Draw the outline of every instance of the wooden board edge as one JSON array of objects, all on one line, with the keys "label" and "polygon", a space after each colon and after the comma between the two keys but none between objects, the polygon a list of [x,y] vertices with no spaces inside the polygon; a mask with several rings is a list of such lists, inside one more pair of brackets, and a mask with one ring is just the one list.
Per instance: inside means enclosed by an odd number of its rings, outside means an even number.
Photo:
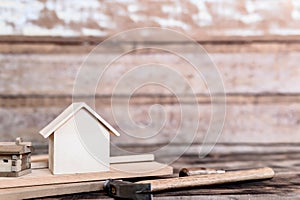
[{"label": "wooden board edge", "polygon": [[39,155],[32,155],[31,157],[31,161],[32,163],[39,162],[44,162],[48,161],[48,155],[46,154],[43,154]]},{"label": "wooden board edge", "polygon": [[93,182],[71,183],[66,184],[44,185],[40,186],[24,187],[12,188],[4,189],[0,189],[0,199],[20,199],[37,198],[41,197],[54,196],[68,194],[72,194],[76,193],[87,192],[98,191],[103,190],[103,185],[104,181],[91,181]]},{"label": "wooden board edge", "polygon": [[48,164],[48,162],[34,162],[32,163],[31,164],[31,169],[44,169],[49,167]]},{"label": "wooden board edge", "polygon": [[51,175],[47,169],[41,169],[33,170],[33,173],[27,176],[20,177],[16,178],[10,178],[0,177],[0,189],[16,188],[21,187],[29,187],[45,185],[51,185],[73,183],[85,182],[98,181],[102,181],[108,179],[113,179],[132,178],[141,177],[162,176],[173,175],[173,167],[160,163],[153,161],[147,162],[127,163],[111,164],[111,171],[106,172],[74,174],[56,175]]},{"label": "wooden board edge", "polygon": [[135,162],[139,162],[154,161],[154,159],[155,159],[153,154],[138,154],[140,155],[135,155],[119,156],[114,156],[110,157],[110,164],[125,163]]},{"label": "wooden board edge", "polygon": [[[140,154],[136,155],[132,155],[120,156],[116,156],[110,157],[110,164],[129,163],[137,162],[141,162],[154,161],[155,158],[153,154]],[[44,155],[37,155],[31,156],[32,165],[32,169],[37,169],[48,168],[48,155],[42,154]]]}]

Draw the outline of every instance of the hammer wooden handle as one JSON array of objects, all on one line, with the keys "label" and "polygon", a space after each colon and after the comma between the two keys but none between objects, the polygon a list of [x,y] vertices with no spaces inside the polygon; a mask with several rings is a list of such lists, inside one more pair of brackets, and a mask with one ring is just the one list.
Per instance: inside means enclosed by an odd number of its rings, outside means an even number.
[{"label": "hammer wooden handle", "polygon": [[181,188],[187,188],[201,186],[206,186],[220,184],[238,182],[242,181],[257,180],[273,178],[275,174],[271,168],[266,167],[262,168],[247,170],[231,171],[221,174],[198,175],[192,176],[173,178],[142,181],[136,183],[151,183],[151,191],[155,192],[158,191]]}]

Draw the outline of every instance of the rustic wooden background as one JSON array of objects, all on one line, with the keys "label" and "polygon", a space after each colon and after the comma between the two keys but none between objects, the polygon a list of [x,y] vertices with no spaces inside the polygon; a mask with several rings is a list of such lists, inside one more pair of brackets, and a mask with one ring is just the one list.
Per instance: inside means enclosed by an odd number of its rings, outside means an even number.
[{"label": "rustic wooden background", "polygon": [[[191,37],[205,47],[222,74],[227,95],[227,115],[223,131],[215,151],[236,151],[241,152],[266,151],[264,147],[269,146],[271,150],[287,150],[297,147],[300,142],[300,66],[300,2],[296,0],[235,0],[221,1],[207,0],[203,1],[183,0],[139,1],[135,0],[123,1],[91,1],[57,1],[53,0],[13,1],[0,1],[0,136],[3,141],[13,140],[17,135],[32,141],[39,147],[43,148],[48,143],[37,133],[41,129],[71,103],[73,86],[77,71],[87,54],[100,42],[116,33],[132,28],[146,27],[160,27],[172,29],[182,32]],[[117,142],[130,149],[134,146],[144,150],[155,144],[162,145],[168,143],[180,120],[179,104],[174,97],[159,90],[149,92],[145,90],[131,99],[134,119],[140,122],[148,122],[148,107],[154,103],[165,106],[168,123],[159,136],[145,144],[121,137]],[[112,74],[106,78],[113,80],[130,66],[155,60],[173,66],[183,72],[191,82],[197,86],[196,77],[185,62],[167,53],[149,50],[134,52],[115,63],[112,68]],[[195,153],[210,119],[210,99],[205,89],[200,85],[197,96],[201,113],[198,141],[188,150]],[[108,81],[106,85],[96,92],[97,111],[114,126],[116,126],[110,114],[110,100],[109,91],[113,86],[113,82]],[[120,44],[120,48],[138,47],[140,42],[133,41]],[[164,45],[178,45],[178,49],[190,44],[169,41]],[[89,98],[82,92],[82,99]],[[106,56],[105,53],[98,56]],[[121,102],[123,97],[119,97]],[[189,104],[188,100],[184,103]]]}]

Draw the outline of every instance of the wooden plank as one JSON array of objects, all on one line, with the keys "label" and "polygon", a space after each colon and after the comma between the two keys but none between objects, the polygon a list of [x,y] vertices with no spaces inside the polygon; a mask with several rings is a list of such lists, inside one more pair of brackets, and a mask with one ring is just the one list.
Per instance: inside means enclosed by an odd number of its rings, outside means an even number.
[{"label": "wooden plank", "polygon": [[9,188],[22,187],[53,184],[72,183],[88,181],[94,181],[105,180],[109,178],[115,179],[122,178],[142,177],[149,176],[160,176],[169,175],[173,173],[173,168],[169,166],[152,161],[152,162],[123,163],[121,164],[112,164],[110,167],[111,170],[107,172],[91,173],[74,174],[58,175],[52,175],[48,169],[37,169],[32,171],[32,173],[26,176],[15,178],[0,178],[0,189]]},{"label": "wooden plank", "polygon": [[14,200],[33,198],[52,196],[54,196],[66,194],[78,193],[85,192],[98,191],[103,189],[103,182],[105,181],[94,181],[90,182],[74,183],[65,184],[45,185],[41,186],[23,187],[16,188],[0,189],[0,198],[3,199],[10,199]]},{"label": "wooden plank", "polygon": [[0,154],[5,155],[20,154],[24,153],[28,153],[29,152],[25,152],[26,148],[26,146],[17,145],[14,143],[12,144],[0,144]]},{"label": "wooden plank", "polygon": [[[245,200],[249,200],[249,198],[252,200],[263,200],[267,199],[278,200],[282,200],[283,198],[283,196],[279,194],[273,195],[275,194],[243,194],[233,195],[235,194],[229,195],[222,195],[209,194],[205,195],[197,195],[189,196],[185,195],[179,196],[171,196],[173,200],[209,200],[223,200],[234,199]],[[285,196],[284,199],[289,200],[294,200],[299,198],[299,194],[290,194],[290,196]],[[170,195],[166,197],[154,197],[158,200],[166,200],[170,199]]]},{"label": "wooden plank", "polygon": [[[298,65],[299,52],[256,53],[246,52],[239,53],[212,53],[210,56],[218,68],[223,79],[225,88],[227,93],[240,94],[248,93],[261,94],[269,93],[300,94],[299,87],[296,87],[300,73]],[[76,75],[84,59],[84,54],[52,54],[48,55],[32,54],[28,55],[22,54],[0,54],[0,68],[2,73],[0,75],[0,93],[5,97],[21,95],[54,96],[68,96],[72,95]],[[196,94],[203,94],[207,95],[208,91],[203,80],[193,67],[177,56],[163,53],[147,53],[145,54],[135,54],[124,56],[110,66],[99,84],[95,94],[102,96],[110,95],[122,75],[132,69],[132,67],[147,63],[158,63],[167,65],[176,70],[184,77],[194,90]],[[170,91],[150,84],[149,86],[140,88],[137,94],[154,95],[170,95]],[[92,95],[84,88],[91,87],[90,83],[85,82],[80,86],[78,96]],[[101,63],[102,57],[107,56],[102,54],[97,62],[91,66],[91,73],[95,71]],[[175,89],[177,95],[188,93],[183,84]],[[181,80],[175,79],[169,87],[173,88],[181,84]],[[157,80],[163,80],[163,73],[157,75]],[[135,76],[134,81],[140,81],[141,76]],[[26,103],[21,100],[18,104]],[[43,79],[39,78],[43,73]],[[146,71],[143,77],[147,75]]]},{"label": "wooden plank", "polygon": [[46,161],[42,161],[44,162],[41,161],[39,162],[32,162],[31,165],[31,169],[42,169],[49,168],[48,162]]},{"label": "wooden plank", "polygon": [[[227,105],[226,121],[221,136],[218,141],[221,143],[259,143],[263,144],[268,143],[296,143],[300,142],[299,132],[300,104],[298,103],[289,102],[285,103],[247,104],[231,104]],[[65,107],[63,106],[52,106],[50,107],[42,107],[0,108],[0,116],[3,116],[0,126],[0,133],[2,140],[10,140],[20,136],[28,141],[41,142],[47,143],[37,132],[57,116]],[[191,120],[182,120],[181,117],[179,104],[163,104],[166,115],[166,123],[163,129],[154,137],[144,140],[129,136],[120,130],[113,117],[110,106],[98,102],[96,110],[101,116],[113,126],[120,131],[121,137],[116,138],[112,136],[112,141],[116,144],[134,144],[138,145],[155,144],[168,144],[173,135],[178,129],[178,124],[182,123],[183,125],[188,126]],[[201,143],[204,135],[209,125],[209,121],[211,116],[210,109],[210,105],[200,104],[199,109],[200,114],[199,119],[199,126],[198,133],[194,142]],[[130,115],[135,122],[144,124],[148,122],[148,111],[151,105],[131,105]],[[118,113],[118,116],[121,120],[121,125],[125,127],[132,134],[139,134],[137,128],[134,124],[128,122],[129,116],[125,113]],[[173,141],[178,144],[187,142],[184,136],[185,133],[181,133],[180,141]],[[160,110],[153,112],[153,115],[157,114]],[[15,123],[12,127],[12,119]],[[181,105],[182,106],[191,106],[189,105]]]},{"label": "wooden plank", "polygon": [[[93,36],[74,36],[70,37],[52,36],[42,36],[12,35],[0,35],[0,52],[15,52],[29,53],[33,51],[38,53],[49,52],[53,52],[57,51],[56,53],[61,51],[61,46],[65,46],[68,50],[64,50],[64,52],[77,52],[83,50],[71,48],[79,45],[85,46],[82,48],[90,51],[92,47],[102,42],[107,38],[103,37]],[[240,45],[242,44],[245,45],[255,43],[262,44],[264,47],[264,44],[276,44],[281,43],[285,44],[288,43],[289,45],[296,44],[300,42],[298,35],[282,34],[284,35],[264,35],[264,37],[258,35],[250,36],[241,36],[243,35],[229,36],[221,35],[213,38],[199,37],[199,39],[195,39],[195,41],[204,45],[221,45],[219,44],[228,45],[236,44]],[[132,45],[142,43],[140,40],[124,40],[119,43],[124,44],[128,44]],[[171,44],[169,43],[178,44],[176,43],[182,44],[188,41],[173,40],[167,39],[163,42],[166,44]],[[39,51],[36,50],[40,45],[48,47]],[[6,51],[3,47],[9,48]],[[146,42],[156,42],[152,40]],[[19,51],[15,48],[17,47],[20,48]],[[15,51],[11,51],[12,48]]]},{"label": "wooden plank", "polygon": [[31,157],[31,161],[32,163],[43,162],[48,161],[48,156],[49,158],[48,154],[44,154],[40,155],[32,155]]},{"label": "wooden plank", "polygon": [[[251,40],[247,41],[242,40],[240,41],[235,38],[234,40],[228,40],[220,41],[216,40],[208,41],[198,41],[199,45],[201,45],[207,52],[212,53],[227,53],[256,52],[256,53],[285,52],[300,51],[300,41],[299,37],[292,39],[286,36],[282,36],[282,40],[278,41],[268,41],[267,38],[260,41],[255,41]],[[59,44],[53,43],[44,43],[35,36],[30,42],[26,42],[27,37],[23,38],[17,37],[17,39],[20,38],[19,42],[8,41],[9,39],[6,40],[3,36],[0,36],[0,54],[56,54],[60,53],[65,54],[87,54],[93,50],[101,41],[95,42],[95,44],[85,44],[88,43],[84,40],[78,44],[68,43],[63,43],[70,38],[62,38],[62,40]],[[119,43],[118,46],[122,49],[138,48],[145,44],[142,42],[134,42],[130,43],[126,42],[124,43]],[[188,43],[176,42],[166,42],[159,45],[167,49],[170,45],[174,46],[178,46],[178,48],[183,48],[189,45]],[[111,47],[109,52],[100,52],[105,54],[108,53],[115,53],[115,47]],[[144,49],[142,52],[153,53],[153,49]],[[80,40],[80,38],[72,38],[76,41]]]},{"label": "wooden plank", "polygon": [[[233,154],[237,153],[244,154],[250,154],[252,153],[261,154],[265,153],[267,155],[271,153],[279,153],[279,154],[291,152],[300,152],[300,147],[298,147],[298,143],[276,143],[278,144],[270,143],[217,143],[212,150],[211,154],[222,154],[220,153],[229,154]],[[139,153],[147,152],[151,152],[158,148],[162,146],[167,146],[166,151],[157,153],[155,155],[157,160],[164,162],[164,160],[159,160],[165,157],[178,155],[178,149],[182,149],[189,144],[184,144],[167,145],[169,144],[149,145],[136,145],[130,144],[124,145],[120,145],[120,148],[132,152],[141,152]],[[198,155],[200,147],[205,146],[201,143],[194,143],[185,151],[184,155]],[[118,154],[118,151],[114,150],[113,153]]]},{"label": "wooden plank", "polygon": [[[110,157],[110,164],[129,163],[139,162],[143,162],[154,161],[154,155],[152,154],[142,154],[138,155],[116,156]],[[31,168],[34,169],[39,169],[48,168],[48,155],[35,155],[31,157]]]},{"label": "wooden plank", "polygon": [[111,164],[126,163],[137,162],[154,161],[154,155],[152,154],[143,154],[139,155],[134,155],[120,156],[116,156],[110,157],[110,162]]},{"label": "wooden plank", "polygon": [[[182,166],[188,167],[192,167],[196,165],[199,167],[205,167],[221,169],[247,169],[252,168],[263,167],[267,166],[275,169],[276,174],[275,178],[282,177],[287,175],[291,176],[297,174],[299,174],[297,165],[299,164],[298,157],[299,159],[299,152],[291,152],[285,153],[281,152],[277,152],[276,151],[277,155],[271,152],[265,153],[253,153],[255,152],[245,153],[236,152],[231,154],[235,156],[233,157],[229,156],[229,154],[216,153],[212,153],[211,155],[201,159],[196,160],[197,155],[189,155],[183,156],[175,161],[172,165],[174,168],[174,172],[178,173]],[[291,156],[288,158],[287,154]],[[277,160],[277,163],[274,161]],[[247,156],[247,158],[244,157]]]},{"label": "wooden plank", "polygon": [[[177,30],[188,34],[196,39],[213,39],[219,36],[226,36],[230,37],[243,36],[270,36],[293,35],[299,35],[299,7],[296,1],[290,0],[286,1],[282,0],[270,1],[266,0],[260,1],[249,1],[245,0],[225,2],[213,1],[171,1],[139,1],[135,0],[129,1],[119,1],[115,2],[99,0],[87,5],[57,2],[53,0],[49,0],[42,2],[36,0],[30,3],[24,2],[14,2],[1,7],[0,10],[3,16],[3,27],[0,33],[1,35],[54,36],[66,37],[79,36],[93,36],[105,38],[111,36],[112,34],[132,28],[147,27],[162,27]],[[22,23],[11,13],[20,13],[23,17]],[[271,20],[272,26],[269,25]]]},{"label": "wooden plank", "polygon": [[[72,96],[41,96],[31,95],[25,96],[21,95],[13,96],[0,96],[0,106],[7,109],[10,108],[14,108],[25,107],[29,108],[40,107],[63,107],[72,103]],[[226,94],[226,104],[270,104],[279,104],[283,103],[285,104],[289,103],[293,104],[300,101],[300,94],[286,94],[280,93],[272,94],[268,93],[258,94],[249,94]],[[178,104],[178,99],[173,95],[135,95],[130,98],[130,104],[134,105],[171,104]],[[181,96],[181,104],[190,104],[195,101],[199,104],[211,104],[211,98],[206,95],[198,95],[194,97],[188,96]],[[95,96],[96,104],[107,105],[111,104],[111,97],[107,96]],[[117,99],[118,103],[123,104],[126,102],[128,97],[124,96],[118,96]],[[84,96],[77,99],[84,102],[89,102],[92,97],[88,96]]]},{"label": "wooden plank", "polygon": [[[214,147],[209,157],[214,157],[218,158],[219,156],[214,155],[225,154],[231,155],[232,154],[236,154],[240,155],[247,154],[249,160],[255,160],[255,155],[260,155],[260,159],[261,158],[266,160],[270,154],[278,154],[280,158],[283,154],[289,154],[294,155],[295,152],[300,152],[300,147],[298,143],[222,143],[218,142]],[[135,144],[129,143],[127,144],[119,145],[117,148],[111,147],[111,153],[113,156],[117,156],[121,155],[120,148],[129,152],[143,153],[148,152],[153,152],[157,149],[164,146],[168,146],[166,151],[158,153],[154,153],[158,161],[165,163],[164,158],[172,156],[177,155],[177,150],[185,147],[190,144],[181,143],[181,144],[170,145],[162,143],[150,144]],[[185,162],[189,163],[188,156],[197,156],[199,153],[199,149],[203,143],[193,143],[184,153],[183,157],[187,156]],[[47,148],[47,144],[41,143],[35,143],[35,146],[38,147],[37,152],[44,153]],[[261,155],[266,155],[262,157]]]}]

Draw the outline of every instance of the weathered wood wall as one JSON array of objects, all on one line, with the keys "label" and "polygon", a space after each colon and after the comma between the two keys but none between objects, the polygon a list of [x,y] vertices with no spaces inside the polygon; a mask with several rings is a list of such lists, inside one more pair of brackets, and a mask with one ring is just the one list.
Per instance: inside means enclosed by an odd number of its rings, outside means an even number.
[{"label": "weathered wood wall", "polygon": [[225,2],[221,1],[209,0],[198,1],[192,0],[182,1],[184,0],[162,0],[158,1],[118,0],[111,1],[101,0],[91,0],[84,2],[77,0],[73,1],[69,0],[63,1],[47,0],[43,1],[35,0],[30,2],[22,1],[9,1],[9,0],[1,2],[1,23],[2,27],[0,31],[1,35],[14,35],[71,36],[93,36],[106,38],[120,31],[139,27],[154,26],[180,30],[197,40],[221,38],[225,37],[246,36],[258,36],[269,37],[281,35],[296,35],[300,34],[300,8],[298,0],[262,0],[258,1],[254,0],[229,0]]},{"label": "weathered wood wall", "polygon": [[[59,1],[49,0],[29,2],[2,1],[0,5],[0,132],[1,140],[10,140],[18,136],[40,143],[46,141],[38,135],[38,131],[64,109],[72,100],[73,86],[77,71],[85,57],[95,45],[115,33],[132,28],[148,26],[164,27],[180,31],[190,36],[205,47],[222,74],[227,95],[227,117],[219,143],[234,144],[300,143],[300,70],[299,66],[300,50],[300,3],[296,0],[285,1],[281,0],[267,1],[241,0],[219,1],[210,0],[204,1],[131,1]],[[210,102],[206,88],[197,81],[197,77],[186,63],[175,56],[162,52],[149,50],[130,54],[119,60],[111,66],[111,75],[107,77],[105,87],[99,88],[96,92],[97,111],[116,127],[110,112],[110,92],[115,83],[115,76],[120,75],[131,66],[155,60],[170,65],[184,74],[196,89],[201,114],[198,142],[202,139],[210,118]],[[133,117],[138,122],[146,123],[149,119],[147,113],[150,105],[157,103],[165,106],[168,123],[159,136],[147,141],[148,144],[167,143],[176,129],[176,124],[180,122],[179,105],[175,98],[162,90],[143,90],[141,94],[132,98],[131,103]],[[140,141],[129,139],[124,136],[116,141],[124,145],[136,144]],[[134,41],[119,45],[123,48],[130,46],[139,46],[138,42]],[[177,45],[180,49],[189,44],[169,42],[164,45]],[[83,89],[82,98],[87,98]],[[187,97],[185,104],[190,103]],[[119,97],[121,102],[124,97]]]}]

